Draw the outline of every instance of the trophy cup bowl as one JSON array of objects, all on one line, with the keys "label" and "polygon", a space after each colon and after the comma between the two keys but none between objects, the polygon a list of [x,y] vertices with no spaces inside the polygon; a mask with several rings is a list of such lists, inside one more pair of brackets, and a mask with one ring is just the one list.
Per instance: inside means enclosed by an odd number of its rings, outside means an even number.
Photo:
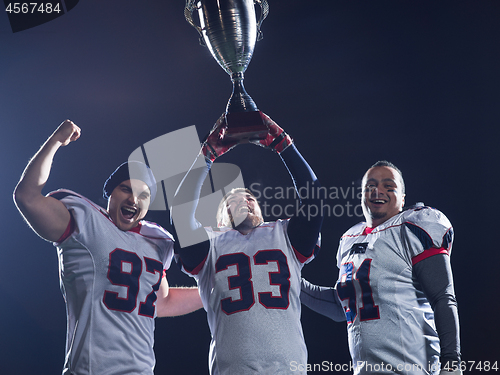
[{"label": "trophy cup bowl", "polygon": [[[268,7],[267,0],[186,0],[185,15],[187,21],[199,31],[201,44],[206,45],[214,58],[230,77],[233,85],[232,93],[226,107],[227,132],[225,138],[229,140],[236,140],[265,139],[268,130],[263,121],[262,114],[253,100],[243,86],[244,74],[252,57],[257,39],[261,39],[262,35],[260,28],[262,22],[268,14]],[[255,4],[259,4],[261,8],[261,16],[258,23],[255,10]],[[197,10],[200,26],[194,22],[192,15],[195,10]]]}]

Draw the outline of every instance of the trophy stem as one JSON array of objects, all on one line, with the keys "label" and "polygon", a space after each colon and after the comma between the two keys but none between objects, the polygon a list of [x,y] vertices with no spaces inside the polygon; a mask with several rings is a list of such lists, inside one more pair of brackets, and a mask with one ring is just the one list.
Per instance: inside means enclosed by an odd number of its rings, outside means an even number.
[{"label": "trophy stem", "polygon": [[246,91],[243,84],[244,76],[243,72],[236,72],[231,75],[231,80],[233,84],[233,90],[230,98],[227,105],[226,110],[227,113],[243,112],[247,112],[258,111],[257,105]]}]

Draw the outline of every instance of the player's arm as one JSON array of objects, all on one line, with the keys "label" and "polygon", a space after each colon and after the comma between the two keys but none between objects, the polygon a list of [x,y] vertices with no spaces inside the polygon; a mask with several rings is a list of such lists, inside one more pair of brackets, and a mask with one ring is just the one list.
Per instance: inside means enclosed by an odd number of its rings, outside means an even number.
[{"label": "player's arm", "polygon": [[[208,175],[211,167],[215,159],[219,157],[237,145],[237,141],[229,142],[223,139],[227,128],[225,113],[217,121],[208,136],[203,142],[199,157],[204,159],[203,167],[195,168],[191,168],[184,177],[178,188],[174,198],[171,213],[171,217],[173,224],[173,232],[175,239],[175,253],[180,255],[180,260],[184,269],[191,273],[195,272],[205,260],[210,248],[210,244],[208,236],[204,228],[196,219],[196,213],[203,183]],[[193,165],[197,165],[196,161]]]},{"label": "player's arm", "polygon": [[301,278],[301,290],[300,299],[302,304],[303,304],[312,310],[333,320],[338,322],[347,320],[340,301],[334,287],[327,287],[315,285],[303,278]]},{"label": "player's arm", "polygon": [[192,273],[202,264],[206,258],[210,248],[210,242],[207,234],[201,223],[199,223],[195,216],[202,186],[204,181],[210,170],[211,162],[207,162],[205,167],[190,170],[185,177],[178,188],[170,212],[172,224],[172,233],[175,239],[174,246],[174,251],[180,257],[175,259],[180,263],[185,271]]},{"label": "player's arm", "polygon": [[455,296],[450,258],[448,254],[436,254],[420,261],[413,265],[413,271],[425,294],[430,303],[435,315],[435,322],[440,342],[442,368],[448,362],[451,369],[453,364],[460,366],[460,354],[459,321],[457,303]]},{"label": "player's arm", "polygon": [[31,227],[39,236],[49,241],[57,241],[63,234],[68,226],[71,217],[69,212],[66,208],[63,203],[54,198],[42,195],[42,190],[46,183],[49,177],[54,156],[60,147],[78,139],[80,135],[80,128],[70,121],[66,120],[56,129],[30,161],[24,171],[21,178],[16,187],[13,194],[15,203],[18,209]]},{"label": "player's arm", "polygon": [[320,184],[314,172],[295,146],[290,136],[272,120],[266,115],[264,115],[264,122],[269,130],[267,139],[252,142],[254,143],[277,152],[281,157],[291,176],[298,196],[300,200],[301,207],[304,206],[303,211],[308,213],[308,215],[297,215],[290,220],[287,230],[288,235],[292,245],[296,251],[306,258],[311,257],[315,251],[319,250],[316,246],[323,221],[323,217],[320,207],[320,199],[317,194],[307,194],[300,197],[300,192],[313,190],[318,191]]},{"label": "player's arm", "polygon": [[[293,248],[306,258],[309,258],[319,251],[318,240],[320,234],[323,221],[323,215],[321,209],[321,202],[318,191],[321,186],[313,171],[294,145],[293,144],[280,154],[294,182],[296,191],[300,201],[300,206],[306,214],[294,216],[290,220],[287,230]],[[309,193],[299,195],[305,189],[309,189]],[[312,191],[317,192],[312,195]]]},{"label": "player's arm", "polygon": [[157,293],[157,299],[156,303],[157,313],[157,317],[170,317],[184,315],[197,310],[203,307],[197,286],[195,287],[176,287],[170,288],[165,276],[162,280],[160,287]]}]

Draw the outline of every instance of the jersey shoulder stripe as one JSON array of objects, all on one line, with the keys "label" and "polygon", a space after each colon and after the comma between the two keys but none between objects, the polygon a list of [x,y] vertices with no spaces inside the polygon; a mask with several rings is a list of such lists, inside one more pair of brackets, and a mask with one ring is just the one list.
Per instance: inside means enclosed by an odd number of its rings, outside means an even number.
[{"label": "jersey shoulder stripe", "polygon": [[423,249],[427,250],[431,248],[442,248],[450,251],[453,241],[454,234],[452,225],[446,216],[441,212],[434,208],[424,206],[410,209],[403,212],[401,221],[410,232],[414,234],[421,244]]},{"label": "jersey shoulder stripe", "polygon": [[412,260],[412,265],[414,265],[425,259],[426,259],[434,255],[441,254],[449,255],[449,253],[447,249],[443,248],[431,248],[429,249],[424,251],[418,255],[413,257]]}]

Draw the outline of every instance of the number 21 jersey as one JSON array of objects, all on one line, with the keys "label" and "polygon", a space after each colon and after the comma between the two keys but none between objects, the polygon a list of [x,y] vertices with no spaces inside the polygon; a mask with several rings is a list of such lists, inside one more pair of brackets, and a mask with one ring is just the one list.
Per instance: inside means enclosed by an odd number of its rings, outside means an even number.
[{"label": "number 21 jersey", "polygon": [[340,270],[336,288],[346,314],[349,346],[356,374],[376,373],[385,374],[427,374],[438,368],[439,342],[434,323],[434,315],[430,305],[412,274],[412,265],[421,260],[438,253],[450,253],[453,239],[453,233],[450,221],[439,211],[426,206],[407,210],[391,218],[375,228],[367,228],[365,223],[356,224],[342,236],[337,256],[337,265]]}]

